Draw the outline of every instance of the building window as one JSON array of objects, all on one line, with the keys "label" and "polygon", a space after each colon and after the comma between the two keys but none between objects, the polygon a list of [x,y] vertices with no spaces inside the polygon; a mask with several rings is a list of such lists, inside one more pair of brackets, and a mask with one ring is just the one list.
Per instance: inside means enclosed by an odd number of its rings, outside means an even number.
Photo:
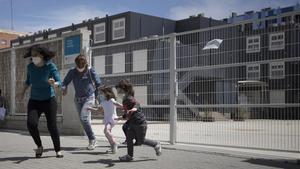
[{"label": "building window", "polygon": [[251,37],[247,37],[246,48],[246,53],[251,53],[260,52],[260,36],[253,36]]},{"label": "building window", "polygon": [[125,71],[125,53],[115,53],[117,54],[113,54],[113,62],[112,66],[113,64],[112,72],[115,73],[124,73]]},{"label": "building window", "polygon": [[133,71],[147,71],[147,50],[136,50],[138,51],[133,51]]},{"label": "building window", "polygon": [[45,38],[43,37],[39,37],[34,39],[36,40],[34,41],[41,41]]},{"label": "building window", "polygon": [[21,43],[17,42],[13,42],[15,43],[12,43],[13,48],[15,46],[17,46]]},{"label": "building window", "polygon": [[270,34],[269,39],[269,50],[281,50],[285,48],[285,37],[284,32],[279,32],[281,33],[276,33]]},{"label": "building window", "polygon": [[284,78],[285,74],[285,66],[284,62],[273,62],[275,63],[270,63],[270,79],[279,79]]},{"label": "building window", "polygon": [[96,73],[101,74],[105,74],[105,56],[103,55],[101,56],[97,56],[93,57],[94,59],[94,65],[96,72]]},{"label": "building window", "polygon": [[113,23],[113,27],[112,34],[113,38],[112,39],[114,40],[121,39],[125,38],[125,18],[123,18],[119,19],[113,20],[112,25]]},{"label": "building window", "polygon": [[106,40],[105,33],[105,23],[102,23],[94,25],[94,43],[106,42],[104,41]]},{"label": "building window", "polygon": [[61,33],[62,35],[65,34],[72,32],[72,30],[66,30],[68,31],[64,31]]},{"label": "building window", "polygon": [[138,100],[140,104],[140,105],[144,106],[142,105],[147,105],[148,100],[147,97],[147,86],[134,86],[135,96],[136,100]]},{"label": "building window", "polygon": [[48,34],[48,39],[55,38],[57,37],[57,34],[50,34],[49,36]]},{"label": "building window", "polygon": [[259,80],[260,78],[260,65],[248,65],[247,68],[247,79],[250,80]]},{"label": "building window", "polygon": [[270,103],[272,104],[285,103],[285,91],[283,90],[270,90]]},{"label": "building window", "polygon": [[28,40],[24,40],[23,43],[24,44],[32,43],[31,42],[31,40],[29,38]]}]

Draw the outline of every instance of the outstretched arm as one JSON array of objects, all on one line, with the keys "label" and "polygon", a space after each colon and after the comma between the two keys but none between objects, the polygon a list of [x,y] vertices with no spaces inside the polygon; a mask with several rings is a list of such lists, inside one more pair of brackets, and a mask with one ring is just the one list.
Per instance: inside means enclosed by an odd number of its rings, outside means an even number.
[{"label": "outstretched arm", "polygon": [[99,113],[103,113],[104,112],[103,107],[102,108],[101,106],[97,108],[89,107],[87,109],[93,112]]},{"label": "outstretched arm", "polygon": [[122,108],[123,110],[123,105],[115,100],[116,99],[111,99],[114,105],[118,108]]},{"label": "outstretched arm", "polygon": [[71,70],[69,70],[62,83],[62,87],[61,88],[63,92],[64,97],[67,93],[67,88],[68,84],[72,81],[73,77],[73,71]]}]

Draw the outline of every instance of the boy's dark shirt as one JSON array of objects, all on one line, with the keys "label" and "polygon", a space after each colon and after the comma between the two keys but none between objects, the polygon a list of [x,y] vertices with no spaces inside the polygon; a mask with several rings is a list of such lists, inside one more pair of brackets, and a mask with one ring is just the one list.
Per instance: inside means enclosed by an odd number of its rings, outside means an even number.
[{"label": "boy's dark shirt", "polygon": [[[146,124],[146,120],[145,116],[141,111],[140,104],[136,101],[134,97],[130,96],[125,96],[123,99],[122,103],[126,113],[122,117],[128,119],[128,123],[137,125]],[[136,108],[137,110],[138,111],[134,111],[127,113],[127,111],[133,109],[131,108]]]}]

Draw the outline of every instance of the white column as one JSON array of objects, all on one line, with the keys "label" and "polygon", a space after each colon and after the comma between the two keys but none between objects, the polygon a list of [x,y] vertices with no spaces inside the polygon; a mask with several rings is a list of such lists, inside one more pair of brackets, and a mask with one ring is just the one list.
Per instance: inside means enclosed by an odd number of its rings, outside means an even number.
[{"label": "white column", "polygon": [[[62,133],[67,134],[84,135],[84,131],[81,125],[78,113],[75,106],[74,99],[75,91],[73,86],[73,82],[68,85],[68,93],[67,95],[62,97],[62,110],[63,118]],[[61,75],[62,79],[63,79],[68,71],[68,69],[65,69],[61,71]]]},{"label": "white column", "polygon": [[[84,131],[81,125],[78,113],[76,109],[76,106],[74,102],[75,91],[74,88],[72,81],[68,86],[68,91],[67,95],[62,97],[62,110],[63,120],[62,129],[62,133],[66,134],[79,135],[84,135]],[[70,36],[79,35],[81,36],[81,40],[80,38],[81,44],[80,48],[81,53],[83,51],[82,38],[83,37],[80,31],[74,31],[76,32],[72,32],[64,34],[62,40],[63,38],[62,49],[62,69],[60,72],[62,81],[70,69],[70,65],[68,64],[73,64],[74,61],[71,62],[73,63],[69,63],[65,62],[64,48],[65,46],[65,39]],[[80,53],[73,55],[76,56]],[[73,59],[76,57],[72,58]]]},{"label": "white column", "polygon": [[171,144],[175,144],[176,143],[177,133],[177,110],[176,106],[177,102],[177,82],[176,63],[176,33],[173,33],[170,38],[170,142]]},{"label": "white column", "polygon": [[10,113],[13,114],[15,113],[16,107],[15,103],[16,101],[15,102],[16,94],[16,55],[15,50],[12,46],[11,51],[10,63],[11,67],[11,72],[10,74],[11,78],[10,82],[11,86],[11,90],[10,107]]}]

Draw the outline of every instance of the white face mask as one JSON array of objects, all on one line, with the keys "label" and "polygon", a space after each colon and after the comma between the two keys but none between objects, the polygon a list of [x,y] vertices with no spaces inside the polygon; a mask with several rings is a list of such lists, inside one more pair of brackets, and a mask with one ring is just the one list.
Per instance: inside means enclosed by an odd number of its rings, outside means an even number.
[{"label": "white face mask", "polygon": [[77,67],[76,69],[80,72],[83,72],[85,69],[85,67],[81,68],[81,69]]},{"label": "white face mask", "polygon": [[32,62],[36,65],[40,65],[42,61],[42,58],[38,57],[32,57]]}]

